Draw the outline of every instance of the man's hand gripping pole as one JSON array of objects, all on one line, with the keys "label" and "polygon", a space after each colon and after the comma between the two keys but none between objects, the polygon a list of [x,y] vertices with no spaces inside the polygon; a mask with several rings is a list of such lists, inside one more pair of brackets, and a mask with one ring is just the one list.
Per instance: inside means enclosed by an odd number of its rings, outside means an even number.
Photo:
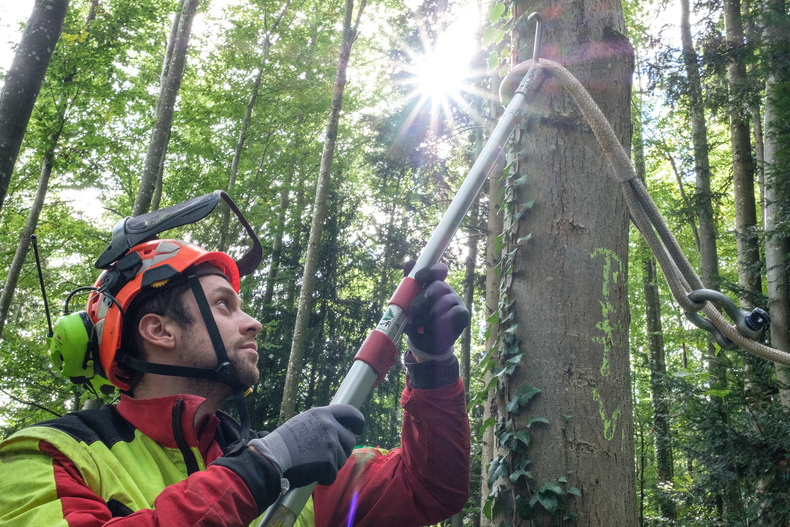
[{"label": "man's hand gripping pole", "polygon": [[[360,408],[377,382],[384,378],[399,356],[398,347],[405,326],[408,321],[408,306],[422,288],[414,278],[417,272],[438,262],[458,229],[462,221],[501,155],[506,144],[544,80],[543,69],[533,67],[524,76],[499,122],[486,143],[460,188],[409,274],[399,285],[378,325],[368,336],[357,353],[354,362],[330,404],[349,404]],[[258,527],[292,527],[317,485],[291,489],[267,511]],[[537,20],[534,59],[538,58],[540,31],[540,19],[535,13],[528,18]]]}]

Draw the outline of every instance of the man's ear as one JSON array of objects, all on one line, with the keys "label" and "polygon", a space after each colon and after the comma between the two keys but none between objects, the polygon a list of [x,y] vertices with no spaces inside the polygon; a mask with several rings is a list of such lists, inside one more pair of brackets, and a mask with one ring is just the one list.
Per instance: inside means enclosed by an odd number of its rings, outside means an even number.
[{"label": "man's ear", "polygon": [[170,318],[152,313],[148,313],[141,318],[138,329],[140,336],[145,343],[162,348],[171,349],[175,347],[175,334],[173,330],[174,323]]}]

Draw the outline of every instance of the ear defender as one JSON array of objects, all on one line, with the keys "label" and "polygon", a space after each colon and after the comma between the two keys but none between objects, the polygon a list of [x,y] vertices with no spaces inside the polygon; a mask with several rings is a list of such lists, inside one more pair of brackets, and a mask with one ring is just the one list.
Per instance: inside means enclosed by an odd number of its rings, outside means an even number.
[{"label": "ear defender", "polygon": [[95,390],[107,394],[112,393],[114,386],[100,374],[101,369],[96,358],[97,345],[92,337],[93,333],[93,324],[86,311],[80,311],[61,316],[55,321],[51,337],[47,337],[47,341],[50,352],[50,360],[56,370],[75,384],[88,384]]}]

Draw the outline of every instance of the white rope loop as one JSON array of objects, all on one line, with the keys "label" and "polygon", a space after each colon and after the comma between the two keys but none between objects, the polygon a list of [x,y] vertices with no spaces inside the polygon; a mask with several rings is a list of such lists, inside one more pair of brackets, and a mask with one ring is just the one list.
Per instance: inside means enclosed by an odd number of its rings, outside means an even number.
[{"label": "white rope loop", "polygon": [[568,70],[556,62],[541,58],[535,61],[529,60],[516,65],[503,80],[500,89],[500,98],[505,105],[510,101],[520,80],[532,69],[539,67],[552,73],[574,100],[591,128],[613,169],[613,177],[620,183],[633,221],[653,252],[666,279],[673,297],[685,312],[702,311],[717,330],[725,337],[749,353],[786,366],[790,366],[790,354],[755,341],[742,335],[735,326],[728,322],[714,304],[709,301],[701,303],[694,302],[687,297],[690,292],[705,288],[701,280],[689,262],[643,184],[638,178],[628,155],[617,138],[610,124],[588,92]]}]

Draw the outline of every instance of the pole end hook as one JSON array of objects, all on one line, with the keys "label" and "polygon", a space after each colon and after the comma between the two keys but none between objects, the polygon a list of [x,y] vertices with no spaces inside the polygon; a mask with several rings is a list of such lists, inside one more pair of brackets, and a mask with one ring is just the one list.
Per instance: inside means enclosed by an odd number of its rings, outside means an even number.
[{"label": "pole end hook", "polygon": [[541,40],[542,20],[541,16],[538,12],[534,12],[529,14],[527,18],[527,22],[534,20],[536,21],[535,37],[534,41],[533,52],[533,60],[538,61],[540,57]]}]

